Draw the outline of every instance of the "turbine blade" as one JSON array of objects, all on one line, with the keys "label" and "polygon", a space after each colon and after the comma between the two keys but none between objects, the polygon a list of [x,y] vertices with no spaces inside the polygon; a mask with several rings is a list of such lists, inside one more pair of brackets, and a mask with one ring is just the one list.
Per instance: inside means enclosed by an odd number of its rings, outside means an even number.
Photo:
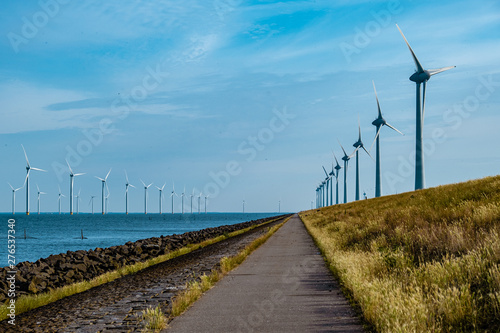
[{"label": "turbine blade", "polygon": [[377,105],[378,109],[378,117],[381,118],[382,118],[382,115],[380,106],[378,98],[377,93],[374,82],[373,80],[372,83],[373,85],[376,98]]},{"label": "turbine blade", "polygon": [[94,177],[102,181],[104,181],[106,180],[97,176]]},{"label": "turbine blade", "polygon": [[360,122],[360,118],[358,113],[358,123],[359,137],[358,141],[361,142],[361,135]]},{"label": "turbine blade", "polygon": [[146,187],[146,185],[141,178],[140,180],[144,187]]},{"label": "turbine blade", "polygon": [[126,178],[127,183],[129,183],[128,175],[127,174],[126,170],[124,170]]},{"label": "turbine blade", "polygon": [[322,166],[323,169],[325,173],[327,178],[328,178],[328,174],[324,166]]},{"label": "turbine blade", "polygon": [[375,161],[371,155],[366,149],[364,146],[362,147],[365,152],[369,155],[371,159],[375,162]]},{"label": "turbine blade", "polygon": [[48,172],[47,171],[42,169],[31,167],[32,170],[40,171],[44,172]]},{"label": "turbine blade", "polygon": [[152,183],[148,185],[147,184],[147,188],[148,188],[152,185],[154,184]]},{"label": "turbine blade", "polygon": [[370,147],[369,151],[371,151],[376,141],[376,140],[380,133],[380,131],[382,127],[383,126],[379,126],[378,130],[374,139]]},{"label": "turbine blade", "polygon": [[128,185],[134,188],[136,188],[134,185],[130,184]]},{"label": "turbine blade", "polygon": [[14,191],[14,187],[9,183],[8,183],[11,189]]},{"label": "turbine blade", "polygon": [[23,145],[21,144],[25,157],[26,161],[28,166],[30,166],[29,160],[28,159],[27,154]]},{"label": "turbine blade", "polygon": [[68,166],[70,173],[71,174],[73,174],[73,171],[67,159],[65,160]]},{"label": "turbine blade", "polygon": [[348,159],[352,158],[355,154],[361,147],[362,146],[358,146],[351,155],[348,156]]},{"label": "turbine blade", "polygon": [[388,123],[385,123],[385,125],[397,132],[401,134],[401,135],[405,135],[403,133]]},{"label": "turbine blade", "polygon": [[344,149],[339,140],[338,139],[339,145],[340,145],[342,150],[343,150],[344,154],[344,156],[348,156]]},{"label": "turbine blade", "polygon": [[38,185],[36,183],[37,191],[40,192]]},{"label": "turbine blade", "polygon": [[437,69],[434,69],[428,70],[429,75],[432,76],[439,73],[455,68],[457,67],[455,66],[448,66],[446,67],[441,68]]},{"label": "turbine blade", "polygon": [[107,174],[104,180],[106,181],[112,169],[111,167]]},{"label": "turbine blade", "polygon": [[334,155],[334,151],[332,149],[332,153],[335,159],[337,165],[339,165],[338,161],[335,154]]},{"label": "turbine blade", "polygon": [[76,174],[73,175],[75,176],[85,175],[87,173],[78,173]]},{"label": "turbine blade", "polygon": [[396,25],[398,29],[405,41],[411,53],[416,66],[419,73],[424,72],[424,70],[422,66],[416,56],[408,42],[402,31],[398,25],[396,23]]}]

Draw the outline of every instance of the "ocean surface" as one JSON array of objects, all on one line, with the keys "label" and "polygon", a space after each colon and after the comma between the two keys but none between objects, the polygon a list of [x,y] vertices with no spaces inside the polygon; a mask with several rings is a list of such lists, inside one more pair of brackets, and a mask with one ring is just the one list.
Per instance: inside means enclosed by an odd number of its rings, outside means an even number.
[{"label": "ocean surface", "polygon": [[[278,213],[224,213],[192,214],[111,214],[80,214],[76,215],[62,214],[33,214],[29,216],[21,214],[0,214],[0,267],[8,266],[8,233],[9,227],[8,220],[12,218],[15,220],[14,226],[15,234],[15,251],[14,256],[17,263],[24,261],[32,261],[68,251],[85,250],[121,245],[131,241],[164,235],[179,234],[186,232],[224,225],[228,225],[278,215]],[[83,232],[84,239],[80,236]]]}]

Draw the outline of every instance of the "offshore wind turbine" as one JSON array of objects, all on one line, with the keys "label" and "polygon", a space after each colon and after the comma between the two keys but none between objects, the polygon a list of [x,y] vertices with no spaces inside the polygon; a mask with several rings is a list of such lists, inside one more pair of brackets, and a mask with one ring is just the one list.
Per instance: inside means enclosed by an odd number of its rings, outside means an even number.
[{"label": "offshore wind turbine", "polygon": [[73,215],[73,193],[74,181],[74,177],[86,174],[84,173],[74,173],[68,161],[66,160],[70,174],[70,192],[69,196],[70,200],[70,215]]},{"label": "offshore wind turbine", "polygon": [[200,205],[202,193],[201,191],[198,197],[198,214],[200,214]]},{"label": "offshore wind turbine", "polygon": [[77,201],[76,200],[76,204],[77,210],[76,208],[76,213],[79,214],[79,206],[80,198],[81,188],[78,193],[75,197]]},{"label": "offshore wind turbine", "polygon": [[26,167],[27,173],[25,180],[26,192],[26,215],[29,215],[30,211],[29,198],[29,179],[30,171],[33,170],[46,172],[47,171],[42,169],[31,167],[24,147],[21,143],[25,157],[27,165]]},{"label": "offshore wind turbine", "polygon": [[110,196],[110,193],[109,188],[106,183],[106,187],[107,195],[105,197],[105,212],[107,215],[109,206],[108,204],[110,202],[108,201]]},{"label": "offshore wind turbine", "polygon": [[374,89],[377,104],[378,112],[378,116],[372,123],[376,128],[376,135],[373,143],[372,144],[376,142],[376,178],[375,197],[379,197],[382,195],[381,174],[380,148],[380,131],[383,126],[386,126],[403,135],[405,135],[394,127],[386,122],[382,115],[380,105],[378,98],[377,93],[374,82],[372,81]]},{"label": "offshore wind turbine", "polygon": [[8,183],[10,187],[12,190],[12,214],[15,214],[15,194],[18,190],[22,189],[24,185],[21,187],[16,189],[9,183]]},{"label": "offshore wind turbine", "polygon": [[38,214],[40,214],[40,198],[42,194],[48,194],[44,192],[41,192],[38,186],[39,185],[35,185],[37,186],[38,193],[37,191],[37,197],[38,205],[37,203],[38,210]]},{"label": "offshore wind turbine", "polygon": [[92,207],[92,211],[91,209],[92,214],[94,214],[94,207],[93,200],[95,197],[96,196],[91,196],[91,198],[89,202],[89,206],[91,203]]},{"label": "offshore wind turbine", "polygon": [[174,214],[174,195],[177,196],[178,196],[176,192],[175,193],[174,183],[173,181],[173,186],[172,190],[171,195],[172,214]]},{"label": "offshore wind turbine", "polygon": [[[150,183],[149,185],[146,185],[140,178],[140,180],[144,187],[145,192],[144,193],[144,206],[145,214],[147,214],[147,192],[148,188],[154,183]],[[160,193],[160,206],[161,204],[161,191]],[[161,205],[160,207],[160,214],[161,212]]]},{"label": "offshore wind turbine", "polygon": [[105,190],[106,182],[109,175],[111,171],[111,167],[104,179],[99,177],[95,176],[97,179],[101,180],[102,184],[102,213],[104,216],[105,212],[105,193],[104,195]]},{"label": "offshore wind turbine", "polygon": [[157,186],[155,186],[159,191],[159,214],[162,214],[162,204],[163,194],[163,190],[166,184],[165,182],[164,184],[161,188]]},{"label": "offshore wind turbine", "polygon": [[209,196],[208,194],[206,197],[205,195],[205,215],[207,212],[207,200]]},{"label": "offshore wind turbine", "polygon": [[58,198],[58,202],[59,214],[61,214],[61,197],[66,197],[61,193],[61,189],[59,185],[58,187],[59,191]]},{"label": "offshore wind turbine", "polygon": [[359,150],[362,149],[372,158],[371,156],[364,146],[364,145],[361,138],[361,133],[359,115],[358,118],[358,125],[359,135],[358,140],[352,145],[356,148],[355,152],[356,156],[356,180],[355,195],[355,199],[356,201],[360,199],[359,190]]},{"label": "offshore wind turbine", "polygon": [[126,190],[125,194],[126,202],[126,214],[128,214],[128,192],[129,186],[135,188],[135,186],[131,184],[130,184],[126,170],[123,171],[125,171],[126,181]]},{"label": "offshore wind turbine", "polygon": [[191,215],[193,212],[193,203],[194,191],[194,187],[192,193],[190,196],[191,206],[190,211],[191,209]]},{"label": "offshore wind turbine", "polygon": [[[434,75],[456,67],[457,66],[451,66],[435,69],[425,70],[420,63],[399,26],[396,24],[398,29],[405,41],[410,51],[416,66],[416,72],[410,76],[410,80],[416,83],[416,143],[415,166],[415,190],[426,188],[425,187],[423,140],[423,127],[425,111],[425,104],[426,84],[429,79]],[[423,86],[422,91],[422,99],[421,96],[421,85]]]},{"label": "offshore wind turbine", "polygon": [[185,190],[185,186],[184,189],[181,195],[181,211],[183,215],[184,213],[184,202]]}]

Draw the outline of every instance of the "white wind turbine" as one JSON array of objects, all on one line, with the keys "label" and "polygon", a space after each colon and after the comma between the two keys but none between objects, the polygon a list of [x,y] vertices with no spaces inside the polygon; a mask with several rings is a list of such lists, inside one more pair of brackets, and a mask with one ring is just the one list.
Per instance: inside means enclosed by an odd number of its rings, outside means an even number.
[{"label": "white wind turbine", "polygon": [[29,193],[29,179],[30,171],[33,170],[46,172],[45,170],[37,168],[31,167],[26,153],[25,149],[23,145],[20,146],[22,146],[25,157],[27,164],[26,168],[27,172],[26,179],[25,178],[26,194],[26,215],[29,215],[30,211],[29,198],[30,200]]},{"label": "white wind turbine", "polygon": [[191,195],[190,194],[191,206],[191,215],[193,212],[193,202],[194,192],[194,188]]},{"label": "white wind turbine", "polygon": [[172,210],[172,214],[174,214],[174,195],[178,197],[177,193],[175,192],[174,183],[173,181],[173,188],[171,194],[171,198]]},{"label": "white wind turbine", "polygon": [[[410,76],[410,80],[416,83],[416,142],[415,165],[415,190],[421,189],[425,188],[424,161],[423,129],[425,110],[426,82],[434,75],[456,67],[457,66],[451,66],[435,69],[425,70],[417,58],[403,33],[397,24],[395,24],[404,39],[410,51],[416,66],[416,71]],[[422,99],[421,96],[421,84],[423,84],[422,95]]]},{"label": "white wind turbine", "polygon": [[76,213],[79,214],[79,206],[80,198],[81,188],[78,193],[75,197],[77,201],[76,204]]},{"label": "white wind turbine", "polygon": [[129,183],[129,181],[128,176],[126,171],[125,169],[126,183],[126,190],[125,194],[126,200],[126,214],[128,214],[128,191],[130,185],[132,187],[135,188],[135,186]]},{"label": "white wind turbine", "polygon": [[162,214],[162,204],[163,194],[163,190],[166,184],[165,182],[164,184],[161,188],[157,186],[156,187],[159,191],[159,214]]},{"label": "white wind turbine", "polygon": [[8,183],[10,187],[12,190],[12,214],[15,214],[15,194],[18,190],[22,189],[24,185],[21,187],[16,189],[9,183]]},{"label": "white wind turbine", "polygon": [[208,194],[206,197],[205,195],[205,215],[207,212],[207,200],[209,196]]},{"label": "white wind turbine", "polygon": [[93,201],[96,196],[91,196],[91,198],[89,202],[89,206],[91,203],[92,207],[92,214],[94,214],[94,206]]},{"label": "white wind turbine", "polygon": [[37,191],[37,197],[38,205],[37,203],[38,210],[38,214],[40,214],[40,198],[42,194],[48,194],[44,192],[41,192],[38,186],[39,185],[35,185],[37,186],[38,193]]},{"label": "white wind turbine", "polygon": [[202,193],[201,191],[198,197],[198,214],[200,214],[200,205]]},{"label": "white wind turbine", "polygon": [[185,186],[184,189],[181,195],[181,207],[182,205],[181,209],[183,215],[184,213],[184,202],[185,190]]},{"label": "white wind turbine", "polygon": [[147,192],[148,188],[154,183],[151,183],[148,185],[145,184],[142,180],[141,178],[140,180],[144,187],[145,192],[144,203],[145,214],[147,214]]},{"label": "white wind turbine", "polygon": [[66,159],[66,162],[68,166],[70,174],[70,195],[70,215],[73,215],[73,193],[74,181],[74,177],[86,174],[84,173],[74,173],[68,161]]},{"label": "white wind turbine", "polygon": [[61,189],[59,185],[58,187],[59,191],[58,198],[58,202],[59,214],[61,214],[61,197],[66,197],[61,193]]},{"label": "white wind turbine", "polygon": [[97,179],[101,180],[102,184],[102,214],[104,215],[106,211],[105,206],[105,188],[107,179],[111,171],[111,167],[104,179],[99,177],[95,176]]}]

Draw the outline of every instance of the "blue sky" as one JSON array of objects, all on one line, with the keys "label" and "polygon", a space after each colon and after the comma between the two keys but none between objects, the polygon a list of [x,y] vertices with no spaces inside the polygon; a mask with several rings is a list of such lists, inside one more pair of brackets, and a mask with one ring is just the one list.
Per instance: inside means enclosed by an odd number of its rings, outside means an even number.
[{"label": "blue sky", "polygon": [[[95,176],[103,177],[109,169],[110,211],[124,212],[125,168],[135,189],[129,190],[131,211],[143,211],[143,190],[139,179],[155,184],[149,191],[149,211],[158,211],[158,187],[166,183],[164,210],[170,210],[170,193],[173,181],[177,192],[210,194],[208,211],[240,211],[244,199],[247,211],[262,212],[277,211],[279,200],[283,211],[308,210],[316,187],[324,177],[321,165],[331,169],[332,151],[341,156],[337,138],[349,152],[357,138],[357,118],[359,114],[364,145],[370,147],[375,135],[376,104],[372,84],[374,80],[385,119],[404,133],[404,137],[384,127],[381,134],[383,194],[410,191],[414,188],[415,86],[408,78],[415,71],[413,60],[395,24],[399,24],[423,66],[428,69],[456,65],[455,69],[434,76],[428,83],[424,132],[426,181],[428,187],[495,175],[500,172],[500,130],[500,77],[499,54],[500,4],[496,1],[260,1],[226,0],[204,1],[100,1],[70,2],[65,0],[4,1],[0,21],[0,117],[0,169],[0,211],[11,211],[11,192],[7,182],[16,187],[22,186],[26,170],[21,144],[25,146],[32,165],[49,171],[31,173],[31,211],[36,211],[36,183],[47,195],[42,197],[42,211],[57,211],[58,184],[68,196],[70,175],[62,168],[68,158],[75,171],[88,173],[75,179],[75,192],[81,191],[81,211],[89,211],[90,195],[100,195],[100,182]],[[373,198],[375,165],[367,155],[360,156],[361,189]],[[354,159],[348,172],[349,201],[354,199]],[[16,193],[16,211],[24,211],[24,189]],[[180,211],[180,198],[176,198],[176,211]],[[67,197],[63,202],[63,210],[68,211]]]}]

